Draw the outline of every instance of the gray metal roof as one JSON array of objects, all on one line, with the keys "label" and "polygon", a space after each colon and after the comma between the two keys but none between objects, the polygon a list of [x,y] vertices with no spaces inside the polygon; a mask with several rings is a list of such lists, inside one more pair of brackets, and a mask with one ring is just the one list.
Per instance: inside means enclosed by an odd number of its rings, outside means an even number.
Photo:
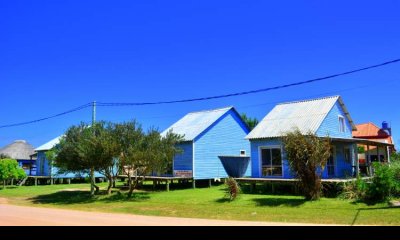
[{"label": "gray metal roof", "polygon": [[355,126],[340,96],[332,96],[323,98],[308,100],[284,103],[276,105],[270,113],[247,135],[246,139],[256,139],[280,137],[284,135],[286,132],[291,131],[297,128],[304,134],[310,131],[315,134],[325,118],[338,100],[353,129],[355,129]]},{"label": "gray metal roof", "polygon": [[209,127],[231,109],[235,109],[231,107],[195,112],[189,113],[182,118],[160,134],[164,137],[168,131],[172,130],[173,133],[185,136],[184,137],[184,141],[192,141]]},{"label": "gray metal roof", "polygon": [[65,135],[60,135],[62,136],[57,137],[46,143],[42,145],[35,149],[36,152],[41,151],[46,151],[51,149],[60,142],[61,138]]},{"label": "gray metal roof", "polygon": [[12,143],[0,149],[0,153],[4,154],[8,156],[13,159],[23,160],[27,160],[31,159],[30,155],[34,154],[34,147],[30,144],[28,143],[24,140],[17,140]]}]

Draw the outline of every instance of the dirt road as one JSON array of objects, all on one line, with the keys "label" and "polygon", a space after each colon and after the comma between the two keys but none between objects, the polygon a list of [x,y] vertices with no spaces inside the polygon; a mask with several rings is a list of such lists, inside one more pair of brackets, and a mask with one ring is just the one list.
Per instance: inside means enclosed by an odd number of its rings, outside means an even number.
[{"label": "dirt road", "polygon": [[218,220],[196,219],[184,218],[166,217],[144,216],[125,214],[101,213],[59,209],[45,208],[18,206],[6,204],[0,204],[0,226],[304,226],[308,224],[282,223],[259,222],[243,221],[230,221]]}]

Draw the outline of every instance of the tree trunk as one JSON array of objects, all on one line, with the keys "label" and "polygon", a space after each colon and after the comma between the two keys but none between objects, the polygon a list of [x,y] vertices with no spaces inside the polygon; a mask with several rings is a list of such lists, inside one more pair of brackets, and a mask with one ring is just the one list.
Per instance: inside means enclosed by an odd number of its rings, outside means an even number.
[{"label": "tree trunk", "polygon": [[132,196],[134,188],[133,189],[132,179],[129,173],[128,176],[128,184],[129,188],[128,197],[130,198]]},{"label": "tree trunk", "polygon": [[3,189],[7,188],[6,187],[6,180],[3,180]]},{"label": "tree trunk", "polygon": [[109,181],[107,189],[107,194],[110,195],[112,190],[113,182],[113,177],[110,175],[107,176],[107,177]]},{"label": "tree trunk", "polygon": [[[91,184],[90,193],[92,197],[95,195],[95,182],[94,169],[92,166],[90,169],[90,182]],[[96,191],[98,191],[97,189],[99,188],[97,186]]]}]

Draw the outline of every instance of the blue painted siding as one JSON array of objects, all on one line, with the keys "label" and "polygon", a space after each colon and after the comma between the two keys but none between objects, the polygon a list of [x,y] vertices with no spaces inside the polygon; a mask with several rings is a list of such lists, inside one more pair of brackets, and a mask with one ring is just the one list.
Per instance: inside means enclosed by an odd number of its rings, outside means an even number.
[{"label": "blue painted siding", "polygon": [[[316,133],[319,136],[324,137],[328,135],[330,136],[328,137],[343,138],[352,138],[352,130],[351,125],[346,117],[345,113],[344,113],[342,108],[338,102],[337,101],[326,117],[319,128]],[[339,115],[343,116],[345,119],[345,133],[341,133],[339,130],[339,121],[338,117]]]},{"label": "blue painted siding", "polygon": [[[55,178],[81,178],[88,177],[88,174],[65,173],[63,174],[58,173],[58,168],[51,166],[49,161],[46,157],[45,152],[47,151],[39,151],[38,154],[36,162],[37,172],[36,176],[51,176]],[[95,177],[104,177],[103,175],[97,172],[95,172]]]},{"label": "blue painted siding", "polygon": [[[249,131],[240,118],[234,111],[230,110],[223,116],[195,139],[194,150],[194,179],[201,179],[224,178],[228,176],[227,175],[220,160],[219,160],[218,156],[222,155],[239,156],[240,154],[240,150],[245,150],[247,157],[250,153],[250,143],[245,138]],[[246,176],[251,176],[251,169],[250,164],[246,172]]]},{"label": "blue painted siding", "polygon": [[[334,142],[333,144],[335,151],[335,176],[332,178],[347,178],[352,176],[353,172],[352,164],[353,162],[353,158],[355,157],[353,153],[354,151],[354,145],[352,144],[346,143]],[[350,149],[351,157],[349,162],[346,162],[344,152],[345,152],[345,148],[349,148]],[[326,168],[323,173],[322,178],[327,179],[325,178],[329,178],[328,176],[328,172],[327,168]]]},{"label": "blue painted siding", "polygon": [[[345,147],[350,148],[351,153],[351,157],[354,158],[353,150],[355,146],[352,144],[335,142],[333,144],[335,148],[335,174],[332,178],[345,178],[351,176],[352,172],[352,161],[348,162],[345,161],[344,152]],[[255,140],[251,140],[251,156],[252,178],[261,178],[261,170],[260,147],[265,147],[279,146],[282,150],[282,144],[280,139],[274,138],[276,139]],[[290,179],[294,178],[294,177],[290,169],[288,160],[287,160],[284,151],[283,154],[283,177],[264,177],[267,178],[279,178]],[[328,171],[326,167],[321,177],[324,179],[328,178]]]},{"label": "blue painted siding", "polygon": [[179,154],[174,157],[174,170],[193,170],[193,142],[185,142],[180,144],[177,146],[183,150],[183,153]]},{"label": "blue painted siding", "polygon": [[[260,152],[260,148],[265,147],[274,147],[278,146],[282,149],[282,143],[280,139],[275,138],[273,139],[255,140],[251,140],[251,155],[252,177],[255,178],[261,178],[261,165]],[[283,177],[278,177],[288,179],[293,178],[289,168],[289,164],[287,160],[284,158],[284,154],[282,150],[283,157],[282,156],[283,168]],[[276,177],[268,177],[271,178],[278,178]]]}]

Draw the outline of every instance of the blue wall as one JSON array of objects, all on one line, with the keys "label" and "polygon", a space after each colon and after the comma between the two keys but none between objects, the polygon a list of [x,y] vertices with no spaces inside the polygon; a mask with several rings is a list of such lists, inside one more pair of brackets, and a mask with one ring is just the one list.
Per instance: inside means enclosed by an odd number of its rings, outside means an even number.
[{"label": "blue wall", "polygon": [[[252,177],[257,178],[261,178],[261,164],[260,153],[259,151],[260,147],[272,147],[279,146],[281,149],[283,156],[284,154],[282,148],[282,144],[280,139],[273,138],[275,139],[252,140],[251,141],[251,161],[252,173]],[[283,167],[283,177],[278,177],[288,179],[293,178],[289,168],[289,164],[287,160],[286,161],[284,155],[282,159]],[[278,178],[276,177],[272,177],[272,176],[268,178]]]},{"label": "blue wall", "polygon": [[[46,157],[45,152],[47,151],[39,151],[38,154],[36,162],[37,172],[36,176],[51,176],[54,178],[81,178],[88,177],[88,174],[67,173],[62,174],[58,173],[58,168],[55,167],[50,165],[49,161]],[[95,177],[104,177],[104,176],[97,172],[95,172]],[[41,166],[41,165],[43,162],[43,170]]]},{"label": "blue wall", "polygon": [[[322,123],[320,127],[317,131],[316,134],[321,137],[325,137],[325,136],[329,135],[329,137],[342,138],[352,138],[352,129],[350,123],[347,118],[342,108],[339,103],[340,102],[336,102],[336,103],[330,111],[327,116]],[[345,133],[341,133],[339,130],[339,121],[338,117],[339,115],[343,116],[345,119]]]},{"label": "blue wall", "polygon": [[[351,157],[354,158],[354,154],[353,153],[354,149],[354,145],[350,143],[333,142],[332,144],[335,146],[335,176],[332,178],[342,178],[351,177],[352,173],[352,159],[349,163],[345,161],[344,152],[344,148],[346,147],[350,148],[351,153]],[[261,162],[260,155],[259,151],[260,147],[265,147],[280,146],[282,150],[282,144],[280,140],[275,138],[276,139],[251,140],[251,156],[252,178],[261,178]],[[290,179],[294,177],[290,170],[288,159],[287,161],[284,151],[283,154],[283,177],[277,177],[273,176],[264,178],[279,178]],[[328,171],[326,167],[322,175],[324,179],[328,178]]]},{"label": "blue wall", "polygon": [[[194,148],[194,152],[195,156],[194,161],[194,179],[226,178],[227,174],[224,169],[222,164],[218,157],[222,155],[236,156],[240,156],[240,150],[245,150],[248,157],[250,150],[250,143],[245,138],[249,131],[240,118],[232,109],[223,116],[195,139]],[[251,176],[250,163],[245,176]]]},{"label": "blue wall", "polygon": [[174,169],[172,170],[193,170],[193,142],[185,142],[180,144],[177,146],[183,150],[183,153],[179,154],[177,154],[174,158]]}]

